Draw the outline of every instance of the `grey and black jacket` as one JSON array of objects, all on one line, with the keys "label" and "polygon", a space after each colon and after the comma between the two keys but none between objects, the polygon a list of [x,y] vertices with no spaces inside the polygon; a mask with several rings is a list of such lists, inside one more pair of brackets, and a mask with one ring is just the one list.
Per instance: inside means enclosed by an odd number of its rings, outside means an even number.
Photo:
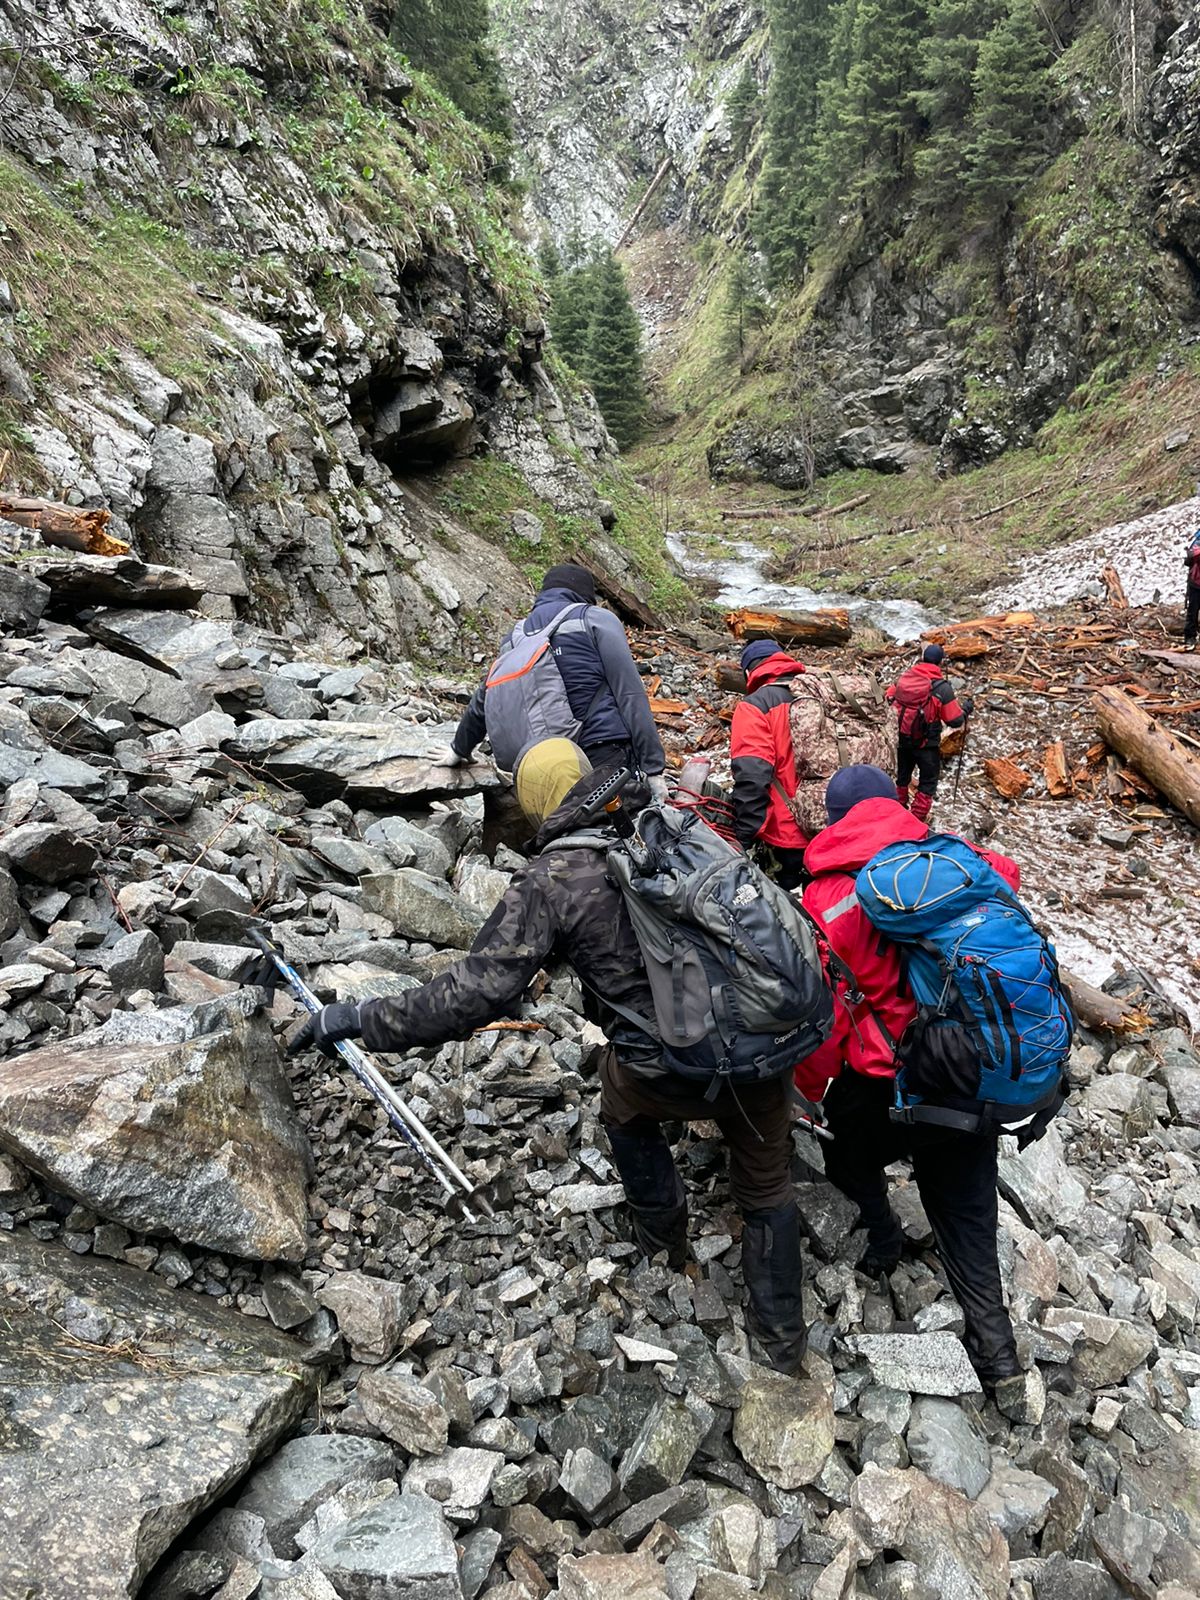
[{"label": "grey and black jacket", "polygon": [[482,1025],[501,1017],[517,1004],[539,969],[558,957],[567,959],[583,981],[586,1014],[604,1030],[622,1063],[641,1074],[664,1074],[655,1042],[604,1004],[608,998],[642,1016],[653,1017],[653,1002],[637,941],[620,893],[606,875],[606,848],[612,837],[597,829],[595,850],[577,843],[556,851],[553,840],[571,833],[573,841],[580,837],[573,825],[579,802],[570,795],[543,826],[533,843],[534,857],[516,876],[474,941],[470,954],[421,987],[396,995],[365,1001],[360,1009],[363,1042],[369,1049],[390,1052],[463,1038]]},{"label": "grey and black jacket", "polygon": [[[573,715],[582,722],[578,743],[587,753],[613,744],[628,745],[635,765],[648,776],[663,773],[665,756],[643,682],[632,656],[625,631],[617,617],[599,606],[585,605],[568,589],[542,590],[529,616],[535,627],[547,626],[559,612],[574,605],[581,607],[578,619],[572,618],[556,632],[553,649]],[[485,680],[476,689],[451,742],[455,752],[467,760],[486,734],[484,711]]]}]

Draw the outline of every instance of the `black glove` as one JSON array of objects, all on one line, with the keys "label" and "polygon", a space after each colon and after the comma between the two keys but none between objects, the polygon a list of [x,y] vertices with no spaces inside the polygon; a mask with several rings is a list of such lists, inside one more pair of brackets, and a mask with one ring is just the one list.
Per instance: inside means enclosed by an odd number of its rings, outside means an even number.
[{"label": "black glove", "polygon": [[337,1057],[336,1042],[358,1037],[361,1033],[360,1008],[357,1003],[340,1002],[327,1005],[315,1012],[309,1013],[288,1040],[287,1053],[289,1057],[309,1048],[315,1048],[331,1059]]},{"label": "black glove", "polygon": [[268,955],[255,952],[250,954],[235,974],[235,981],[244,986],[260,987],[265,993],[265,1004],[269,1009],[273,1002],[280,975],[272,958]]},{"label": "black glove", "polygon": [[962,706],[965,716],[969,716],[973,714],[975,707],[975,700],[969,695],[963,697],[960,703]]}]

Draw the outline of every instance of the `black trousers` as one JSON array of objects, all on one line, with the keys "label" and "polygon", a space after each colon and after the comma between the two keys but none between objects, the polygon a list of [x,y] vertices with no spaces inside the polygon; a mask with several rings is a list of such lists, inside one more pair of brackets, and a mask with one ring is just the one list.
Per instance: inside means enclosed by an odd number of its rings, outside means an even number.
[{"label": "black trousers", "polygon": [[1200,585],[1195,585],[1189,582],[1187,588],[1185,625],[1184,634],[1185,642],[1195,642],[1200,625]]},{"label": "black trousers", "polygon": [[834,1139],[824,1149],[827,1177],[860,1208],[872,1245],[899,1243],[900,1229],[888,1202],[884,1167],[899,1159],[909,1159],[949,1284],[965,1315],[967,1353],[985,1382],[1017,1372],[1018,1364],[1010,1319],[1004,1304],[998,1257],[997,1136],[971,1135],[929,1126],[906,1126],[892,1122],[887,1114],[894,1095],[891,1078],[871,1078],[846,1068],[828,1089],[823,1104]]},{"label": "black trousers", "polygon": [[932,797],[936,794],[941,768],[940,745],[932,735],[929,743],[919,745],[901,734],[898,738],[897,753],[897,786],[903,788],[908,787],[915,767],[918,773],[918,791]]}]

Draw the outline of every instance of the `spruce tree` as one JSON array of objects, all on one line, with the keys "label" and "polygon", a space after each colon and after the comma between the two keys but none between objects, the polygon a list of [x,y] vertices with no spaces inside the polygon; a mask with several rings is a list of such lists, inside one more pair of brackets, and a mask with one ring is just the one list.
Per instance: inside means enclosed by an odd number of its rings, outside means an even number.
[{"label": "spruce tree", "polygon": [[748,332],[762,321],[764,310],[754,264],[743,250],[738,250],[732,258],[725,281],[725,291],[721,307],[722,323],[722,356],[726,361],[744,359]]},{"label": "spruce tree", "polygon": [[734,87],[727,102],[726,111],[734,153],[743,153],[748,144],[759,113],[761,96],[752,70],[746,67]]},{"label": "spruce tree", "polygon": [[621,448],[628,448],[639,437],[645,422],[645,385],[642,352],[642,329],[631,300],[623,271],[612,251],[600,257],[593,268],[594,278],[591,321],[588,336],[584,374],[591,387],[608,428]]},{"label": "spruce tree", "polygon": [[834,13],[829,75],[822,84],[810,201],[814,214],[827,223],[831,213],[846,203],[874,204],[909,172],[912,140],[920,122],[912,98],[917,85],[919,45],[926,18],[925,0],[840,0]]},{"label": "spruce tree", "polygon": [[550,329],[553,340],[563,358],[578,373],[585,376],[588,342],[592,318],[597,276],[596,262],[586,262],[560,273],[551,286]]},{"label": "spruce tree", "polygon": [[779,283],[799,276],[812,238],[806,171],[812,155],[812,140],[820,103],[819,86],[827,65],[830,0],[768,0],[767,8],[773,64],[766,105],[766,156],[755,223],[756,235],[767,256],[773,280]]},{"label": "spruce tree", "polygon": [[390,42],[417,68],[430,74],[466,116],[488,131],[507,137],[511,135],[510,106],[499,62],[489,42],[489,16],[487,0],[396,0],[389,31]]},{"label": "spruce tree", "polygon": [[1049,47],[1030,0],[1008,0],[1006,11],[981,44],[973,79],[973,103],[966,154],[968,195],[976,214],[1001,218],[1023,186],[1044,162],[1047,149],[1047,128],[1052,102]]},{"label": "spruce tree", "polygon": [[931,0],[928,32],[920,47],[921,86],[914,95],[914,105],[928,127],[928,135],[913,161],[919,183],[918,200],[924,209],[941,214],[953,213],[961,201],[966,164],[965,131],[973,102],[973,79],[981,42],[997,20],[1001,7],[1000,0]]}]

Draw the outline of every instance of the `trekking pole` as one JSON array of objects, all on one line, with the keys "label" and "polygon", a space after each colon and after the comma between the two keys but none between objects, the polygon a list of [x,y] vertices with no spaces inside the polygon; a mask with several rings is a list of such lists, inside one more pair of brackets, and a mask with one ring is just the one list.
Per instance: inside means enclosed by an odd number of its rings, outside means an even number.
[{"label": "trekking pole", "polygon": [[[454,1205],[470,1221],[478,1220],[468,1207],[468,1201],[485,1217],[494,1217],[494,1211],[489,1200],[465,1175],[423,1123],[397,1093],[365,1051],[352,1040],[340,1040],[333,1046],[356,1078],[380,1105],[391,1124],[438,1182]],[[296,970],[261,930],[250,929],[251,940],[285,980],[297,1000],[311,1013],[320,1011],[321,1003]]]},{"label": "trekking pole", "polygon": [[962,743],[960,747],[955,773],[955,777],[952,792],[952,804],[957,800],[969,733],[970,721],[969,715],[964,722]]}]

